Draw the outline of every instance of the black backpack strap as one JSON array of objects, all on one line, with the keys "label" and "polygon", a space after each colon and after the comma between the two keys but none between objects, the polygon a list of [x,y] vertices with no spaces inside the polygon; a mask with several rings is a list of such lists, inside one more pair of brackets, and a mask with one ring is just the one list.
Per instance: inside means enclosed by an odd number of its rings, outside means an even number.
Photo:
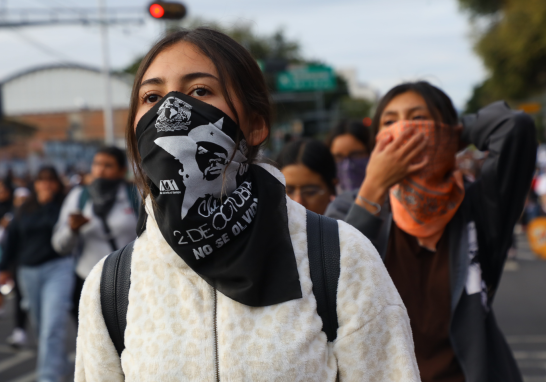
[{"label": "black backpack strap", "polygon": [[338,323],[337,314],[337,290],[340,273],[340,247],[338,225],[337,220],[323,216],[307,210],[307,229],[308,251],[310,270],[310,274],[313,286],[313,291],[317,304],[317,311],[323,322],[323,330],[326,334],[329,342],[333,342],[337,336]]},{"label": "black backpack strap", "polygon": [[124,247],[110,254],[105,260],[102,271],[100,285],[100,290],[101,308],[105,323],[111,339],[120,357],[125,347],[124,342],[124,334],[127,323],[126,317],[129,302],[128,297],[130,286],[131,264],[132,254],[134,245],[134,241]]}]

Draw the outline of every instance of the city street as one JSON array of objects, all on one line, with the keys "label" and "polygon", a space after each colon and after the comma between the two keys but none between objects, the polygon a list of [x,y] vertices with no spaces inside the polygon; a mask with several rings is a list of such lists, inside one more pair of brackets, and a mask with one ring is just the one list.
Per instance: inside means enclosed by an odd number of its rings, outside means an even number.
[{"label": "city street", "polygon": [[[538,260],[530,251],[524,238],[519,236],[517,261],[508,261],[502,281],[494,306],[499,324],[504,332],[525,377],[525,382],[546,382],[546,300],[544,296],[546,289],[546,261]],[[13,299],[6,304],[7,311],[0,319],[0,382],[31,382],[35,380],[34,368],[36,360],[34,343],[16,352],[5,344],[4,340],[9,334],[12,328],[12,319]],[[75,330],[72,320],[70,324],[69,349],[71,359],[74,360],[75,338]],[[72,379],[67,377],[67,381]]]}]

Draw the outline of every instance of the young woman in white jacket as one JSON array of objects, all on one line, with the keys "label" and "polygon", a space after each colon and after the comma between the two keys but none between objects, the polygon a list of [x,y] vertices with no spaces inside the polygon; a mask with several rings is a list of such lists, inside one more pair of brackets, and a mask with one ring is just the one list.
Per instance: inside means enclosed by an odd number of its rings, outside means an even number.
[{"label": "young woman in white jacket", "polygon": [[305,208],[285,197],[283,175],[270,165],[255,164],[260,144],[268,137],[270,126],[270,106],[266,84],[257,64],[243,47],[222,33],[204,28],[172,33],[157,43],[143,60],[136,76],[132,94],[127,135],[129,149],[145,202],[132,255],[124,349],[120,357],[109,335],[101,308],[100,283],[104,259],[95,267],[85,282],[80,307],[80,323],[77,342],[76,381],[333,381],[419,381],[407,312],[375,249],[365,237],[349,225],[339,221],[340,267],[337,296],[338,331],[335,341],[328,343],[317,308],[309,267]]}]

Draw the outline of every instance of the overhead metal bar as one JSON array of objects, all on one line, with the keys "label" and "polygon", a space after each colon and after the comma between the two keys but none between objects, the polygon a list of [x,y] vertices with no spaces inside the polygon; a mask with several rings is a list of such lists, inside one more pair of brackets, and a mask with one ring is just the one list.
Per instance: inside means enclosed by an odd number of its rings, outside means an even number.
[{"label": "overhead metal bar", "polygon": [[105,23],[110,25],[115,24],[141,24],[145,21],[144,17],[147,10],[145,7],[112,7],[105,10],[106,17],[102,18],[97,8],[41,8],[19,9],[4,9],[0,14],[0,28],[32,27],[35,26],[60,25],[99,25]]}]

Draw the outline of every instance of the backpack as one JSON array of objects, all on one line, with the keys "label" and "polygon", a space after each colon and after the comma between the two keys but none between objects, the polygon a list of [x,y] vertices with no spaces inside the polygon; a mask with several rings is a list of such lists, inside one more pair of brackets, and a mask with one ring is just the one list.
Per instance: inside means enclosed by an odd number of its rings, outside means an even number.
[{"label": "backpack", "polygon": [[[338,224],[336,220],[317,214],[307,210],[307,232],[309,267],[313,286],[313,291],[317,304],[317,312],[322,319],[323,325],[322,329],[325,333],[329,342],[333,342],[337,336],[338,321],[337,316],[337,289],[340,272],[340,248],[338,228]],[[134,241],[124,247],[110,254],[106,259],[103,266],[100,283],[100,295],[102,312],[107,329],[113,343],[120,357],[125,347],[124,342],[124,334],[127,323],[126,319],[129,302],[128,297],[130,287],[131,261]]]}]

